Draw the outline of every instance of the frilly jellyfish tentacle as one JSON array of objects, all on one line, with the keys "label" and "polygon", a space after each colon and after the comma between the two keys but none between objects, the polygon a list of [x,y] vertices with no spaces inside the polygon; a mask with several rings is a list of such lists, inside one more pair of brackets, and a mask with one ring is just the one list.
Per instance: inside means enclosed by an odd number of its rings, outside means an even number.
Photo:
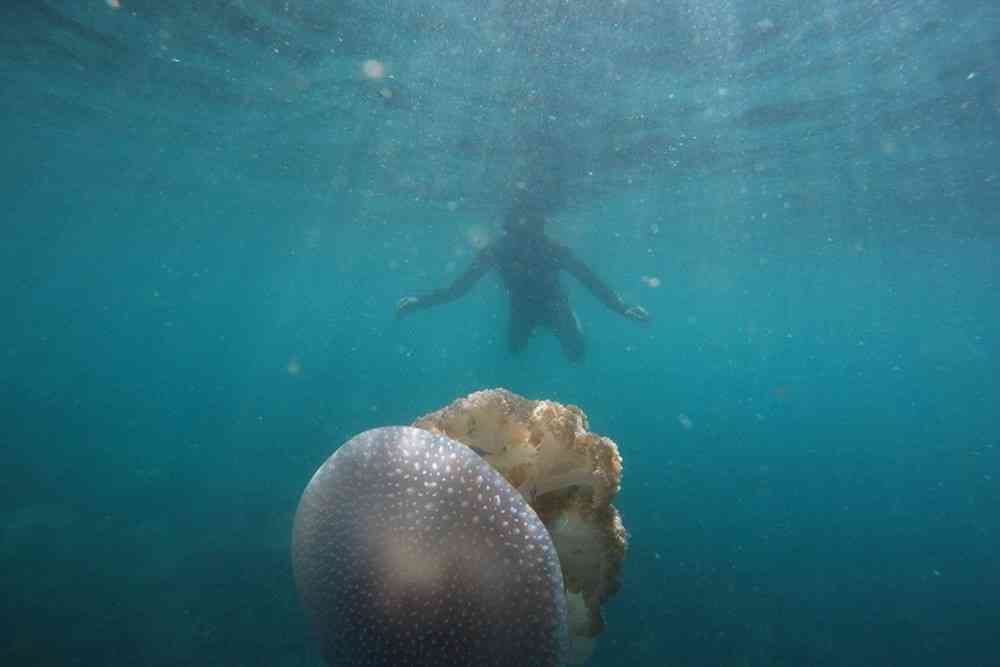
[{"label": "frilly jellyfish tentacle", "polygon": [[624,462],[613,440],[590,432],[586,415],[577,407],[546,400],[531,400],[503,389],[477,391],[417,420],[413,425],[461,442],[478,453],[528,500],[549,531],[558,553],[566,589],[571,651],[570,662],[577,664],[585,662],[604,626],[602,606],[618,589],[627,548],[627,532],[612,502],[620,488]]}]

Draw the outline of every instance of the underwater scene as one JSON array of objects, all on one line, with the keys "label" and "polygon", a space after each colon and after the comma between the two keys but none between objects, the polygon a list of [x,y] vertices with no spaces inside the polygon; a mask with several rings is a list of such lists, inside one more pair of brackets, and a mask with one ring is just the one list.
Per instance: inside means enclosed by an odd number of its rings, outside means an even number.
[{"label": "underwater scene", "polygon": [[8,0],[1,23],[3,219],[0,241],[0,414],[4,415],[0,465],[0,664],[33,666],[646,665],[763,667],[996,666],[1000,607],[1000,307],[1000,4],[986,0],[304,0]]}]

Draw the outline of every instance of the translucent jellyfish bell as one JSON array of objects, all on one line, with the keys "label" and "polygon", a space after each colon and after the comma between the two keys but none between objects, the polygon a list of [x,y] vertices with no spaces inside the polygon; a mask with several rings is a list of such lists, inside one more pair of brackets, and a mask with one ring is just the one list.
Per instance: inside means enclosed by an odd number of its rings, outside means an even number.
[{"label": "translucent jellyfish bell", "polygon": [[329,664],[440,666],[561,665],[565,657],[567,638],[566,606],[559,560],[549,534],[533,510],[510,484],[471,449],[446,437],[411,427],[388,427],[367,431],[349,440],[320,467],[303,493],[295,518],[292,554],[296,583]]}]

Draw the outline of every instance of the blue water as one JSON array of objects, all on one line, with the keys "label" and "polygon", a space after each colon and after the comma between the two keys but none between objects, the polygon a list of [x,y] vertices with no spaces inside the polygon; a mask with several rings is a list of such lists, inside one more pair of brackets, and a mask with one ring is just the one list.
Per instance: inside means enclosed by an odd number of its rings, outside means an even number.
[{"label": "blue water", "polygon": [[[288,550],[295,503],[313,471],[341,442],[368,427],[406,423],[473,390],[495,386],[582,406],[595,430],[617,441],[626,465],[619,507],[632,537],[621,590],[606,606],[608,625],[590,665],[998,665],[1000,458],[997,278],[1000,273],[1000,10],[992,2],[490,2],[51,2],[6,2],[1,28],[3,217],[0,244],[2,479],[0,486],[0,660],[6,665],[321,665],[292,583]],[[565,176],[565,193],[548,230],[653,319],[647,328],[619,318],[567,279],[589,346],[585,363],[569,365],[551,336],[541,332],[518,357],[506,351],[506,297],[492,276],[461,301],[397,322],[392,315],[397,298],[447,284],[472,259],[477,241],[496,236],[512,175],[535,142]]]}]

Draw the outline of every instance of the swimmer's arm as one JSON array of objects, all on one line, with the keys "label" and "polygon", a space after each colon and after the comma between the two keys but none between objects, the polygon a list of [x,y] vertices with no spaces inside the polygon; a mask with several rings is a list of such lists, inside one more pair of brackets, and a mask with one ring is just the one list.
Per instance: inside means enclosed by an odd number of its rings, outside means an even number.
[{"label": "swimmer's arm", "polygon": [[648,321],[648,313],[640,306],[632,306],[625,302],[620,296],[598,277],[596,273],[574,255],[568,248],[562,247],[559,254],[561,266],[572,275],[606,306],[613,311],[628,318],[643,322]]},{"label": "swimmer's arm", "polygon": [[398,302],[396,308],[397,317],[401,317],[415,310],[427,308],[447,303],[458,299],[466,294],[493,266],[494,261],[492,253],[488,247],[479,253],[468,268],[446,287],[432,291],[422,296],[411,296],[405,297]]}]

